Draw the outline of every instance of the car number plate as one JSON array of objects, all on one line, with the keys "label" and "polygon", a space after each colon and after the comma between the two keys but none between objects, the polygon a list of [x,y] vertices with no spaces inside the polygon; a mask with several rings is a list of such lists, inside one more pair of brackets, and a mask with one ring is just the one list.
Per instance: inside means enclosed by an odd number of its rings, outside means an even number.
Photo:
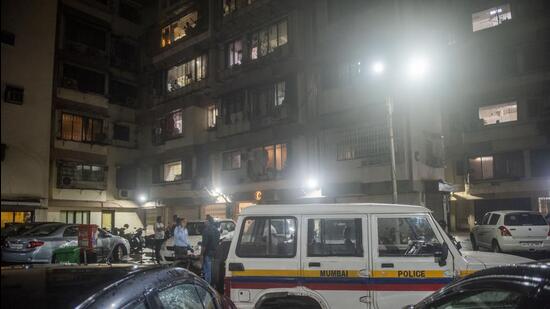
[{"label": "car number plate", "polygon": [[526,247],[541,246],[542,244],[542,242],[538,241],[533,241],[529,242],[520,242],[521,245]]},{"label": "car number plate", "polygon": [[23,244],[12,244],[11,247],[15,249],[23,249]]}]

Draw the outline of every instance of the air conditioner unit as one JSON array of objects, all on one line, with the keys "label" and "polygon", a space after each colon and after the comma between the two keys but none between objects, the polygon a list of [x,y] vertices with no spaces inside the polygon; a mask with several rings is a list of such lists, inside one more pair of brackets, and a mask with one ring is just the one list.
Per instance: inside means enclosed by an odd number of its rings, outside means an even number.
[{"label": "air conditioner unit", "polygon": [[125,189],[119,189],[118,192],[118,198],[121,199],[132,199],[134,195],[134,191],[133,190]]}]

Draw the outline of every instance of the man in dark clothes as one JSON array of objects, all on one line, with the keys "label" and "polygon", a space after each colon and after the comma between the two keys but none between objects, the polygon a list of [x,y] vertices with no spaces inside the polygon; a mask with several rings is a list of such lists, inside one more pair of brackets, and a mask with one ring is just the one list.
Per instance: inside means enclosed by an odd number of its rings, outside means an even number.
[{"label": "man in dark clothes", "polygon": [[215,256],[220,237],[220,234],[218,230],[215,225],[214,219],[209,215],[207,215],[206,219],[205,227],[202,234],[202,250],[201,254],[203,257],[203,269],[204,279],[210,284],[212,284],[212,260]]}]

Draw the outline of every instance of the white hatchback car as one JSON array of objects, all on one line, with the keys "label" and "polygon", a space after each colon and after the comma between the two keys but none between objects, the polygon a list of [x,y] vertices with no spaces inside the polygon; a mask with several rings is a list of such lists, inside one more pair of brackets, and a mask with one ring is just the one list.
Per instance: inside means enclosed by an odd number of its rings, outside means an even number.
[{"label": "white hatchback car", "polygon": [[550,251],[550,227],[544,218],[540,213],[532,211],[493,211],[485,214],[480,224],[475,226],[470,234],[473,249],[477,250],[481,247],[488,248],[495,252],[516,252],[525,251],[529,252],[544,251]]}]

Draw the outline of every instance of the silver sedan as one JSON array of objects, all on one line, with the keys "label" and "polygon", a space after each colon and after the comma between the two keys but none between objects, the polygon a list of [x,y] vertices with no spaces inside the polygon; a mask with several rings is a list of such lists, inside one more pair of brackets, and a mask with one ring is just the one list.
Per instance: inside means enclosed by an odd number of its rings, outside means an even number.
[{"label": "silver sedan", "polygon": [[[72,224],[53,223],[39,226],[26,232],[21,235],[7,238],[2,249],[2,261],[16,263],[50,263],[54,261],[53,251],[64,246],[76,246],[78,242],[78,225]],[[129,253],[129,242],[125,239],[121,237],[113,235],[102,229],[98,229],[98,236],[95,250],[99,260],[119,261]]]}]

